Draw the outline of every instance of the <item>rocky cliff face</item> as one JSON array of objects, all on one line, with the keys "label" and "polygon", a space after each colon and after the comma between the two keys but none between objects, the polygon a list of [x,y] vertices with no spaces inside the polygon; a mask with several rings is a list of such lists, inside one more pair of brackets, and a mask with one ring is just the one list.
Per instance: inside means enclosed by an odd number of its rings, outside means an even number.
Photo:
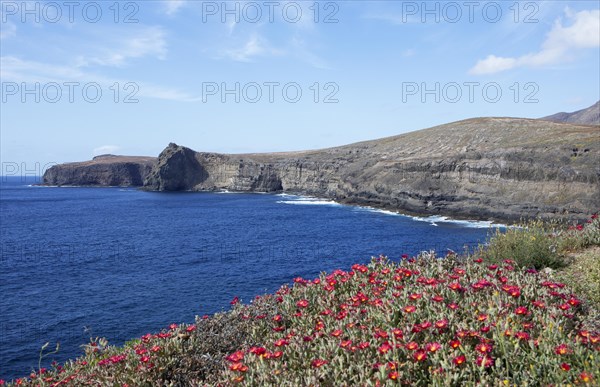
[{"label": "rocky cliff face", "polygon": [[468,120],[388,138],[317,151],[282,153],[233,155],[197,152],[172,143],[163,151],[144,184],[144,189],[168,191],[186,190],[199,191],[222,189],[253,192],[285,191],[330,198],[346,203],[366,205],[420,215],[445,215],[461,218],[494,219],[507,221],[536,216],[582,218],[600,209],[600,127],[570,125],[525,119],[498,118]]},{"label": "rocky cliff face", "polygon": [[156,157],[117,156],[111,155],[96,156],[92,161],[62,164],[54,166],[46,171],[43,177],[43,185],[67,186],[71,185],[84,186],[128,186],[137,187],[142,186],[145,179],[152,169],[157,160]]}]

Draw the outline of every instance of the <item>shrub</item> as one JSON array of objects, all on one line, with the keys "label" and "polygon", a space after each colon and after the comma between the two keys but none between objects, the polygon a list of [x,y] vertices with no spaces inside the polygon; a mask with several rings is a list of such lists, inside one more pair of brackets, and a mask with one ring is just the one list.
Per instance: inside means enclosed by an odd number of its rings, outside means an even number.
[{"label": "shrub", "polygon": [[574,291],[591,302],[596,309],[600,310],[600,248],[596,247],[573,256],[569,265],[558,273],[559,278],[573,287]]},{"label": "shrub", "polygon": [[526,222],[521,227],[512,227],[504,231],[497,230],[491,237],[486,246],[480,246],[479,254],[491,263],[499,263],[506,259],[514,260],[518,266],[530,268],[540,269],[548,267],[554,269],[562,267],[566,264],[564,259],[564,255],[559,250],[559,244],[557,236],[559,232],[554,224],[548,225],[539,220]]}]

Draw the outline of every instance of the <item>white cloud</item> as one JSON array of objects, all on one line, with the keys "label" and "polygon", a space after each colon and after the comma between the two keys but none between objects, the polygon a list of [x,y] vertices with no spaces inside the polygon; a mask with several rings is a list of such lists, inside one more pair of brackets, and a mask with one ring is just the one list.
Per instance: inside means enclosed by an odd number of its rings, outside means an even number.
[{"label": "white cloud", "polygon": [[113,145],[104,145],[93,149],[93,156],[95,156],[107,154],[114,154],[120,150],[121,149],[119,146]]},{"label": "white cloud", "polygon": [[0,28],[0,39],[5,39],[16,35],[17,28],[15,24],[9,21],[4,22],[6,23],[2,23],[2,28]]},{"label": "white cloud", "polygon": [[548,34],[539,52],[530,53],[519,57],[500,57],[491,54],[483,60],[479,60],[469,72],[475,75],[492,74],[520,67],[538,67],[550,65],[573,59],[577,50],[600,47],[600,10],[581,11],[576,13],[567,8],[565,12],[567,18],[573,21],[571,26],[565,27],[560,19],[555,22],[553,28]]},{"label": "white cloud", "polygon": [[141,31],[137,31],[134,35],[126,36],[115,36],[110,39],[111,43],[95,49],[100,52],[78,56],[78,66],[98,65],[119,67],[126,64],[128,60],[148,56],[153,56],[159,59],[165,59],[167,51],[166,33],[161,27],[144,27]]},{"label": "white cloud", "polygon": [[[12,56],[0,56],[0,77],[4,82],[29,83],[44,83],[55,82],[61,84],[65,82],[71,82],[88,83],[95,82],[101,85],[102,88],[107,90],[116,83],[123,84],[133,81],[114,78],[109,78],[88,72],[83,71],[81,67],[64,65],[58,65],[25,60]],[[143,82],[134,82],[138,87],[138,91],[134,97],[143,97],[184,102],[197,101],[199,98],[177,89],[167,88],[152,84]]]},{"label": "white cloud", "polygon": [[185,5],[186,1],[184,0],[167,0],[164,2],[165,6],[165,11],[167,15],[171,16],[175,14]]},{"label": "white cloud", "polygon": [[233,60],[241,62],[251,62],[254,57],[258,56],[271,54],[272,55],[281,55],[282,51],[271,48],[266,40],[256,33],[254,33],[242,47],[234,49],[224,50],[223,54]]}]

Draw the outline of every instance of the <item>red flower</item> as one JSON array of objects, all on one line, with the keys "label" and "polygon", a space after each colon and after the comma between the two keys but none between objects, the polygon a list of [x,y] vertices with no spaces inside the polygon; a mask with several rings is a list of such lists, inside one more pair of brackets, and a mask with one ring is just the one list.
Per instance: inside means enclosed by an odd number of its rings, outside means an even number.
[{"label": "red flower", "polygon": [[542,309],[546,307],[545,306],[544,302],[537,300],[535,301],[533,301],[532,304],[533,305],[538,308]]},{"label": "red flower", "polygon": [[455,365],[458,366],[459,366],[466,362],[466,358],[464,355],[460,355],[458,356],[457,356],[452,360]]},{"label": "red flower", "polygon": [[148,356],[144,356],[140,358],[140,360],[142,363],[146,363],[151,359]]},{"label": "red flower", "polygon": [[582,372],[580,375],[580,380],[585,383],[590,383],[593,379],[593,378],[591,374],[586,372]]},{"label": "red flower", "polygon": [[342,340],[340,344],[341,347],[344,348],[348,348],[352,346],[352,340]]},{"label": "red flower", "polygon": [[248,367],[244,365],[244,364],[240,362],[236,362],[229,366],[229,369],[233,371],[246,372],[248,369]]},{"label": "red flower", "polygon": [[230,303],[231,305],[235,305],[239,303],[239,298],[236,296],[235,296]]},{"label": "red flower", "polygon": [[195,325],[191,325],[187,327],[186,330],[188,332],[192,332],[196,330],[196,326]]},{"label": "red flower", "polygon": [[401,329],[397,328],[396,328],[391,331],[396,339],[402,339],[403,337],[403,333]]},{"label": "red flower", "polygon": [[336,337],[338,337],[343,333],[342,330],[336,329],[338,330],[335,330],[331,332],[331,336]]},{"label": "red flower", "polygon": [[405,307],[404,310],[405,313],[412,313],[416,311],[416,307],[412,305],[409,305]]},{"label": "red flower", "polygon": [[574,297],[572,297],[566,302],[572,306],[576,306],[580,305],[581,301]]},{"label": "red flower", "polygon": [[492,347],[490,344],[484,342],[478,343],[475,348],[475,350],[483,354],[486,354],[492,351]]},{"label": "red flower", "polygon": [[447,327],[448,325],[448,320],[444,319],[436,321],[435,326],[435,327],[439,329],[443,329]]},{"label": "red flower", "polygon": [[527,308],[522,306],[515,308],[515,313],[518,315],[527,315],[529,312]]},{"label": "red flower", "polygon": [[448,305],[448,308],[452,310],[456,310],[460,308],[458,304],[454,303],[452,303]]},{"label": "red flower", "polygon": [[283,339],[278,339],[274,344],[274,346],[278,347],[285,346],[286,346],[290,343],[287,340]]},{"label": "red flower", "polygon": [[302,299],[304,300],[301,300],[296,303],[297,307],[302,308],[306,308],[309,304],[308,300]]},{"label": "red flower", "polygon": [[378,350],[380,354],[385,354],[391,350],[392,348],[392,347],[387,341],[380,346]]},{"label": "red flower", "polygon": [[555,348],[554,352],[559,355],[565,355],[571,352],[569,348],[566,344],[561,344]]},{"label": "red flower", "polygon": [[530,335],[526,332],[521,332],[523,331],[515,333],[515,337],[516,337],[521,340],[528,340],[530,339]]},{"label": "red flower", "polygon": [[249,352],[254,354],[258,356],[264,356],[266,353],[267,352],[265,348],[263,347],[253,347],[249,349]]},{"label": "red flower", "polygon": [[415,350],[419,348],[419,344],[413,341],[406,344],[406,348],[409,350]]},{"label": "red flower", "polygon": [[318,368],[328,363],[328,361],[321,359],[314,359],[311,364],[313,368]]},{"label": "red flower", "polygon": [[441,296],[437,295],[430,298],[435,302],[441,302],[445,299]]},{"label": "red flower", "polygon": [[414,359],[419,362],[424,361],[427,359],[427,352],[423,350],[419,350],[415,352],[413,356]]},{"label": "red flower", "polygon": [[481,322],[482,321],[486,321],[488,318],[489,317],[485,314],[481,314],[477,316],[477,320]]},{"label": "red flower", "polygon": [[417,300],[421,298],[422,298],[422,294],[418,293],[414,293],[410,295],[409,294],[409,298],[412,300]]},{"label": "red flower", "polygon": [[151,350],[151,351],[156,353],[157,352],[161,350],[161,347],[158,345],[156,345],[152,347]]},{"label": "red flower", "polygon": [[393,371],[388,374],[388,378],[391,380],[397,380],[398,376],[398,373],[395,371]]},{"label": "red flower", "polygon": [[461,343],[460,342],[459,340],[451,340],[449,343],[450,347],[454,349],[459,347]]},{"label": "red flower", "polygon": [[458,291],[462,290],[463,289],[460,283],[458,282],[452,282],[454,283],[450,283],[448,286],[451,290]]},{"label": "red flower", "polygon": [[170,330],[174,330],[177,329],[178,325],[174,323],[169,326]]},{"label": "red flower", "polygon": [[521,295],[521,288],[520,290],[518,286],[508,286],[504,287],[503,285],[502,289],[507,293],[511,295],[511,297],[517,298],[518,297]]},{"label": "red flower", "polygon": [[494,363],[493,359],[492,358],[487,356],[482,356],[484,357],[479,356],[476,361],[476,363],[478,366],[482,366],[482,365],[487,368],[491,367]]},{"label": "red flower", "polygon": [[474,259],[474,262],[477,263],[482,263],[483,261],[483,259],[482,258],[481,258]]},{"label": "red flower", "polygon": [[430,343],[426,344],[425,349],[428,351],[433,353],[437,351],[441,348],[441,344],[440,344],[436,342],[432,342],[434,343]]},{"label": "red flower", "polygon": [[368,342],[362,342],[358,344],[358,348],[361,349],[365,349],[369,347],[370,345],[370,343]]},{"label": "red flower", "polygon": [[567,363],[562,363],[561,365],[561,369],[565,371],[569,371],[571,368],[571,366]]}]

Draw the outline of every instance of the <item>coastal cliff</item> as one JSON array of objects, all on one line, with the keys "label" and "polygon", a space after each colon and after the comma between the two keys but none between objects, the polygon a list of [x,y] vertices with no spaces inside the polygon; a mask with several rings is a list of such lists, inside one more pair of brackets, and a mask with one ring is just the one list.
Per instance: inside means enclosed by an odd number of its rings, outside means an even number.
[{"label": "coastal cliff", "polygon": [[392,137],[315,151],[255,154],[219,154],[194,151],[171,143],[160,155],[157,163],[144,181],[144,189],[162,191],[202,191],[225,190],[251,192],[290,192],[329,198],[345,203],[365,205],[419,215],[444,215],[460,218],[492,219],[510,221],[537,216],[581,218],[600,209],[600,139],[598,126],[564,124],[517,118],[482,118],[467,120]]},{"label": "coastal cliff", "polygon": [[54,166],[48,169],[43,176],[43,184],[57,186],[124,186],[137,187],[142,186],[144,181],[151,170],[157,159],[153,157],[121,156],[109,155],[102,155],[95,157],[89,161],[62,164]]},{"label": "coastal cliff", "polygon": [[213,191],[224,190],[246,192],[288,192],[332,199],[342,203],[370,206],[415,215],[441,215],[465,219],[497,220],[510,222],[532,217],[584,219],[588,214],[600,211],[600,127],[517,118],[476,118],[457,122],[391,137],[320,150],[282,153],[244,154],[225,154],[198,152],[171,142],[158,157],[99,156],[88,162],[63,164],[50,168],[44,176],[44,185],[132,186],[154,191]]}]

